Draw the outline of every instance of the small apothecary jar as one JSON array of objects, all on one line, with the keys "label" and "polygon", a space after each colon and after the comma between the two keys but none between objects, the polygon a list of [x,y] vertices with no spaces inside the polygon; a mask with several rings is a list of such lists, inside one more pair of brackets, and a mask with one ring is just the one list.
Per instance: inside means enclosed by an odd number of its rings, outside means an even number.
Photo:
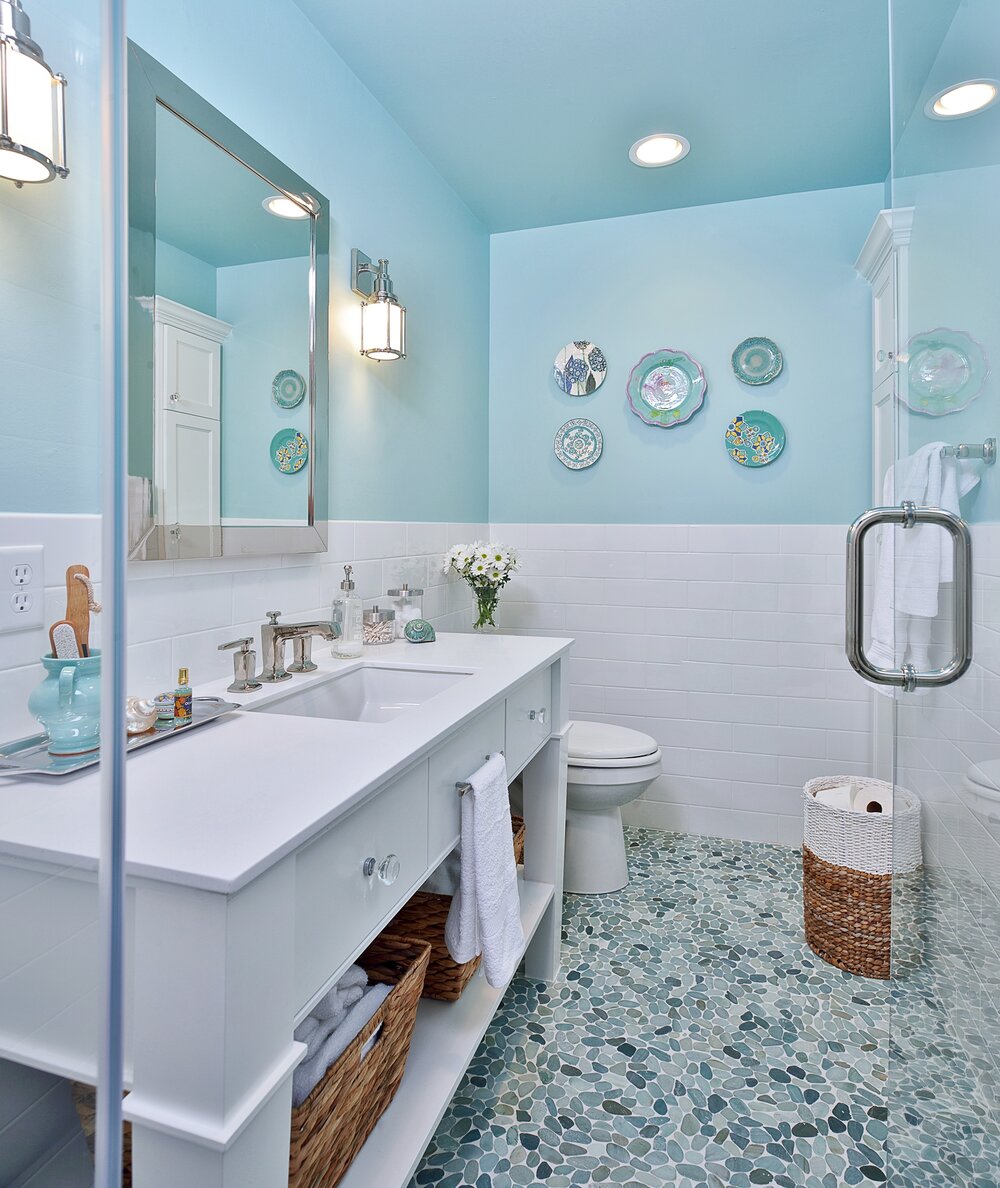
[{"label": "small apothecary jar", "polygon": [[387,597],[393,599],[396,623],[397,635],[402,638],[407,623],[415,619],[423,618],[423,601],[424,590],[420,588],[411,588],[404,582],[398,588],[387,590]]},{"label": "small apothecary jar", "polygon": [[364,611],[362,632],[363,644],[368,645],[376,645],[392,643],[395,638],[395,611],[391,609],[381,609],[377,604]]}]

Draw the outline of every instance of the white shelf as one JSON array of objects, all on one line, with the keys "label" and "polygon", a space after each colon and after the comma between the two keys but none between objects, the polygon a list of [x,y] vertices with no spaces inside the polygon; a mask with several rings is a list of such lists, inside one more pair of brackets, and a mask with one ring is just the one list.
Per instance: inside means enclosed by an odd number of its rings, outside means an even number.
[{"label": "white shelf", "polygon": [[[340,1183],[339,1188],[406,1188],[507,989],[490,987],[481,968],[456,1003],[421,1000],[405,1073],[397,1095]],[[526,946],[531,939],[555,893],[552,885],[519,879],[521,917]]]}]

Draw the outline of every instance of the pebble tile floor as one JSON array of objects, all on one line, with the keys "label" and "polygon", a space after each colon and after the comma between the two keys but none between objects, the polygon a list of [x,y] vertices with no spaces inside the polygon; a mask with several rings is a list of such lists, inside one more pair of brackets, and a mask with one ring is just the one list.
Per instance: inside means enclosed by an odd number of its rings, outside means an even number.
[{"label": "pebble tile floor", "polygon": [[[916,980],[904,990],[839,972],[811,954],[801,934],[800,856],[795,849],[628,829],[631,886],[616,895],[566,898],[563,966],[559,980],[550,985],[515,979],[409,1188],[496,1188],[540,1183],[552,1188],[590,1185],[821,1188],[885,1183],[895,1188],[1000,1188],[994,1155],[1000,1144],[988,1102],[977,1105],[977,1083],[933,1003],[933,988]],[[889,1101],[906,1102],[889,1132]],[[890,1008],[898,1036],[889,1047]]]}]

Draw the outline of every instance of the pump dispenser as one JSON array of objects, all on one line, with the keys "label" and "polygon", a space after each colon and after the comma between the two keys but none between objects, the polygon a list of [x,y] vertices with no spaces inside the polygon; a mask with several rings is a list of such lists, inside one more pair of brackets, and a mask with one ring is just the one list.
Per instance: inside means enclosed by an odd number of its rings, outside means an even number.
[{"label": "pump dispenser", "polygon": [[360,657],[363,653],[363,638],[362,633],[363,611],[362,601],[356,592],[352,565],[344,565],[345,578],[340,584],[341,593],[332,603],[332,622],[340,627],[340,635],[332,644],[332,652],[335,657],[348,659]]}]

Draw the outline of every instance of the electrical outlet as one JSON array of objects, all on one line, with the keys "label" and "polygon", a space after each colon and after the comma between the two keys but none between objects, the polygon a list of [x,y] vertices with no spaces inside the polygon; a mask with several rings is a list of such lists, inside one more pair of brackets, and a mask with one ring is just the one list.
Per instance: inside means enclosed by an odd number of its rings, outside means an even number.
[{"label": "electrical outlet", "polygon": [[42,546],[14,546],[0,548],[0,632],[30,630],[43,626],[44,604],[44,567]]}]

